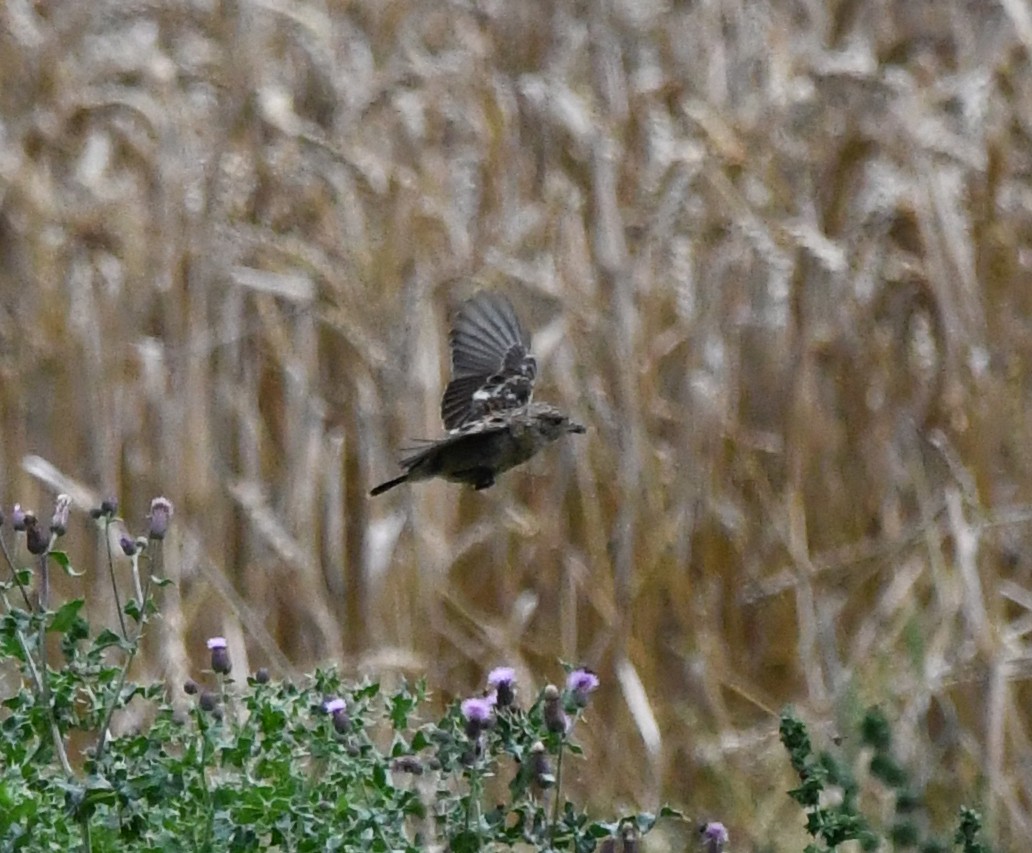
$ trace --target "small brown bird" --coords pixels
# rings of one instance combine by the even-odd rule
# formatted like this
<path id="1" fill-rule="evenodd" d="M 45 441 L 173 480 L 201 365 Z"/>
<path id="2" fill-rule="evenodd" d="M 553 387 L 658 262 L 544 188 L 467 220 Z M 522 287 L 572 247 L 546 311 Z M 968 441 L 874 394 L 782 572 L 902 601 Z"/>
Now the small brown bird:
<path id="1" fill-rule="evenodd" d="M 454 482 L 471 484 L 478 490 L 492 486 L 498 475 L 532 458 L 539 450 L 567 433 L 585 433 L 585 428 L 548 404 L 531 402 L 537 362 L 529 352 L 529 340 L 506 297 L 485 292 L 476 294 L 461 307 L 450 334 L 452 377 L 442 398 L 442 420 L 450 433 L 400 460 L 405 473 L 374 488 L 370 494 L 376 496 L 400 484 L 439 477 Z"/>

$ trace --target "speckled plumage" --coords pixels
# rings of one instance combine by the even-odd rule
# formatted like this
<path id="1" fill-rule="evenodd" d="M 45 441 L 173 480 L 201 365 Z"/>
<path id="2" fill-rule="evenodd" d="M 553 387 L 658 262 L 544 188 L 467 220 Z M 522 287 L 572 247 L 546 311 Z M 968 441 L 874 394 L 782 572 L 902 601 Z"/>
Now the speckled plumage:
<path id="1" fill-rule="evenodd" d="M 375 496 L 405 482 L 415 482 L 439 477 L 454 482 L 469 484 L 478 490 L 490 487 L 498 475 L 526 461 L 551 442 L 568 433 L 583 433 L 586 429 L 550 405 L 531 401 L 537 363 L 529 351 L 529 341 L 508 300 L 495 294 L 481 293 L 464 303 L 457 315 L 450 335 L 453 375 L 442 400 L 442 419 L 449 433 L 402 458 L 403 475 L 376 486 L 370 493 Z"/>

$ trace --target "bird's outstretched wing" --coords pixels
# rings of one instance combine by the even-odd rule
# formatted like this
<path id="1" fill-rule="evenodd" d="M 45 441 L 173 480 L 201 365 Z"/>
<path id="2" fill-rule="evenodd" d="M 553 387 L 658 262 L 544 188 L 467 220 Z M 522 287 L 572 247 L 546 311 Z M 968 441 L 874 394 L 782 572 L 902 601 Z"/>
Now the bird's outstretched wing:
<path id="1" fill-rule="evenodd" d="M 529 339 L 522 327 L 510 302 L 504 296 L 481 291 L 461 306 L 450 333 L 452 376 L 443 396 L 441 411 L 445 429 L 453 430 L 492 413 L 521 407 L 530 403 L 536 371 L 536 361 L 529 351 Z"/>
<path id="2" fill-rule="evenodd" d="M 475 421 L 471 421 L 453 430 L 441 439 L 420 442 L 422 446 L 411 447 L 400 461 L 402 468 L 410 470 L 425 461 L 431 455 L 452 447 L 460 446 L 479 436 L 488 436 L 508 429 L 512 420 L 503 413 L 488 415 Z"/>

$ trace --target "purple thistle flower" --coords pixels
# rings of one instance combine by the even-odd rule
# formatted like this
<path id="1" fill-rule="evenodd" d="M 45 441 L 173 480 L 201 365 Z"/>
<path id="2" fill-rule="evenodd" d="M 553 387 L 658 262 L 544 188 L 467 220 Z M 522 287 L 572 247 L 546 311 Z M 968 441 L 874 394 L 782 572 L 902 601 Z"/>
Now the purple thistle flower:
<path id="1" fill-rule="evenodd" d="M 490 727 L 493 710 L 493 704 L 490 700 L 479 697 L 465 699 L 461 704 L 461 712 L 466 722 L 466 734 L 471 739 L 476 739 L 482 730 Z"/>
<path id="2" fill-rule="evenodd" d="M 567 679 L 567 689 L 571 695 L 574 703 L 579 709 L 587 706 L 589 694 L 597 689 L 600 683 L 597 675 L 592 670 L 581 668 L 570 672 Z"/>
<path id="3" fill-rule="evenodd" d="M 324 710 L 331 716 L 335 731 L 339 734 L 345 734 L 350 728 L 350 719 L 347 713 L 345 700 L 339 697 L 335 697 L 325 701 L 323 705 Z"/>
<path id="4" fill-rule="evenodd" d="M 705 823 L 700 829 L 700 835 L 705 853 L 721 853 L 730 838 L 724 824 L 716 821 Z"/>
<path id="5" fill-rule="evenodd" d="M 515 669 L 503 666 L 492 669 L 488 675 L 487 681 L 489 686 L 494 688 L 497 707 L 509 707 L 514 703 L 515 695 Z"/>
<path id="6" fill-rule="evenodd" d="M 124 554 L 128 557 L 132 557 L 137 551 L 136 543 L 134 539 L 127 535 L 123 534 L 119 539 L 119 544 Z"/>
<path id="7" fill-rule="evenodd" d="M 344 699 L 337 697 L 324 701 L 323 707 L 326 713 L 333 714 L 346 709 L 346 703 Z"/>
<path id="8" fill-rule="evenodd" d="M 207 642 L 207 647 L 211 652 L 211 668 L 215 673 L 226 675 L 231 671 L 231 663 L 228 651 L 226 638 L 220 637 L 212 637 Z"/>
<path id="9" fill-rule="evenodd" d="M 496 687 L 501 684 L 514 684 L 516 677 L 514 668 L 506 666 L 493 668 L 489 673 L 487 679 L 489 686 Z"/>
<path id="10" fill-rule="evenodd" d="M 150 520 L 149 539 L 162 540 L 165 536 L 174 511 L 172 503 L 166 498 L 158 497 L 152 500 L 149 515 Z"/>
<path id="11" fill-rule="evenodd" d="M 465 719 L 469 721 L 484 722 L 488 720 L 492 712 L 492 707 L 489 700 L 481 697 L 474 697 L 464 700 L 461 704 L 461 711 Z"/>

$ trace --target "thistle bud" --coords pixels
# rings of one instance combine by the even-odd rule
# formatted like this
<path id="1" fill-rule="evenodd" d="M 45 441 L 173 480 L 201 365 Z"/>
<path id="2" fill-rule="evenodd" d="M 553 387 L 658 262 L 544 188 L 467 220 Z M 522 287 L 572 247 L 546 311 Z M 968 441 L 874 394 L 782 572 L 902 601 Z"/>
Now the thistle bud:
<path id="1" fill-rule="evenodd" d="M 227 675 L 231 672 L 231 663 L 225 638 L 221 637 L 213 637 L 207 641 L 207 646 L 211 653 L 211 668 L 216 674 Z"/>
<path id="2" fill-rule="evenodd" d="M 555 685 L 548 685 L 543 692 L 543 715 L 546 728 L 550 733 L 565 734 L 568 729 L 569 722 L 562 705 L 560 692 Z"/>
<path id="3" fill-rule="evenodd" d="M 123 552 L 127 557 L 131 557 L 135 555 L 137 551 L 136 541 L 130 536 L 123 534 L 119 539 L 119 544 Z"/>
<path id="4" fill-rule="evenodd" d="M 47 552 L 49 545 L 49 539 L 41 531 L 36 517 L 30 513 L 26 513 L 23 520 L 23 528 L 26 533 L 26 546 L 30 553 L 37 556 L 43 555 Z"/>
<path id="5" fill-rule="evenodd" d="M 261 667 L 255 672 L 254 679 L 256 683 L 264 685 L 268 683 L 270 679 L 270 675 L 268 669 L 264 667 Z"/>
<path id="6" fill-rule="evenodd" d="M 199 700 L 199 704 L 202 710 L 206 712 L 212 712 L 217 708 L 218 702 L 218 698 L 213 692 L 207 691 L 203 691 L 200 695 Z"/>
<path id="7" fill-rule="evenodd" d="M 172 503 L 164 497 L 156 497 L 151 503 L 149 518 L 150 518 L 149 539 L 163 540 L 167 532 L 174 511 Z"/>

